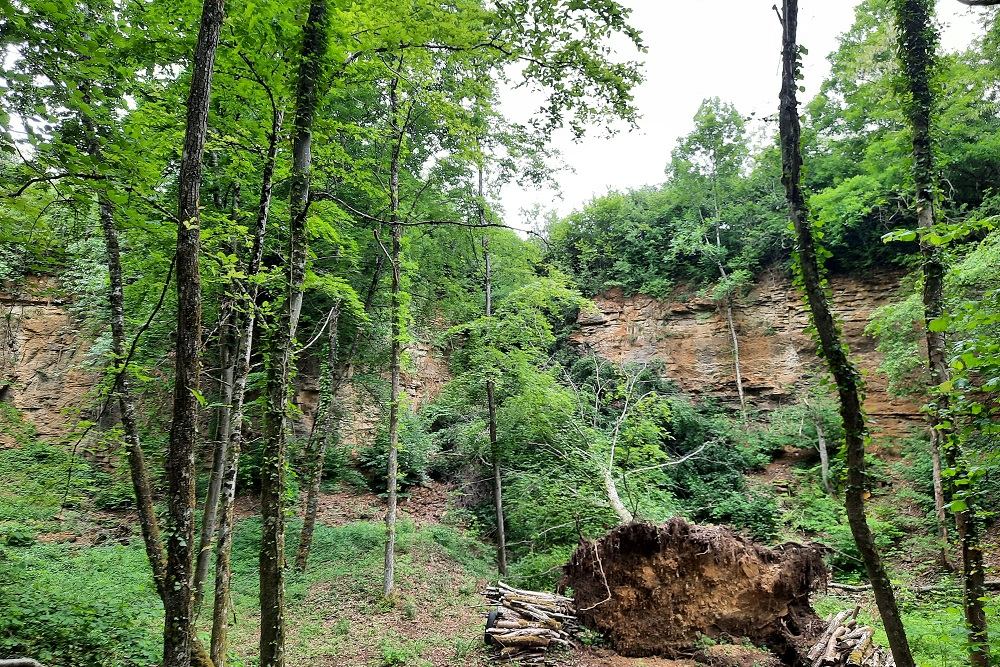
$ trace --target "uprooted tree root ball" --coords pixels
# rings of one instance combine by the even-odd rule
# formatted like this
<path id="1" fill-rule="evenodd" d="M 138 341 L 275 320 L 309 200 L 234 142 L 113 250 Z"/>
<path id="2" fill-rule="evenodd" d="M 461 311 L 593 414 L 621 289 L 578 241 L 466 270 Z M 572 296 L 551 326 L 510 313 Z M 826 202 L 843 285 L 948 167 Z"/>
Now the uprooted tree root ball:
<path id="1" fill-rule="evenodd" d="M 805 655 L 825 625 L 809 604 L 809 593 L 827 578 L 820 548 L 791 544 L 772 549 L 755 544 L 723 528 L 692 525 L 679 518 L 663 524 L 632 523 L 620 526 L 595 542 L 582 542 L 565 568 L 564 584 L 574 591 L 579 621 L 602 634 L 620 654 L 640 657 L 658 655 L 676 659 L 693 655 L 698 637 L 748 639 L 758 646 L 766 646 L 788 665 L 806 664 Z"/>

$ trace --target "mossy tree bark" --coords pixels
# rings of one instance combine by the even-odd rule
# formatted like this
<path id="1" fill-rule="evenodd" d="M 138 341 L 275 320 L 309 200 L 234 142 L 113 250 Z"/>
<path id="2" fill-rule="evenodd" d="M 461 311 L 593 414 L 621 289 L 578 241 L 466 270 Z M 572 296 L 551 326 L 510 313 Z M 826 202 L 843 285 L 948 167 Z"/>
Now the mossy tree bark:
<path id="1" fill-rule="evenodd" d="M 836 382 L 845 432 L 848 476 L 845 504 L 852 533 L 869 577 L 894 659 L 898 667 L 915 667 L 908 643 L 893 590 L 866 519 L 864 502 L 865 480 L 864 463 L 866 428 L 861 402 L 861 378 L 848 356 L 824 290 L 819 259 L 801 183 L 801 134 L 797 97 L 800 51 L 797 41 L 798 13 L 798 0 L 783 0 L 780 17 L 782 25 L 782 79 L 780 95 L 779 126 L 783 181 L 791 220 L 795 231 L 797 258 L 806 297 L 817 332 L 822 353 Z"/>
<path id="2" fill-rule="evenodd" d="M 389 446 L 387 472 L 387 487 L 388 505 L 385 520 L 387 533 L 385 547 L 383 581 L 383 596 L 390 597 L 394 590 L 395 552 L 397 513 L 398 440 L 400 401 L 400 365 L 402 350 L 401 242 L 402 232 L 399 216 L 399 178 L 401 153 L 408 120 L 400 121 L 399 87 L 400 81 L 398 72 L 402 70 L 403 59 L 401 55 L 396 73 L 390 84 L 390 123 L 395 136 L 390 160 L 389 195 L 391 234 L 391 249 L 390 254 L 391 284 L 390 315 L 391 319 L 390 376 Z"/>
<path id="3" fill-rule="evenodd" d="M 928 239 L 935 225 L 936 173 L 933 142 L 933 122 L 935 99 L 933 79 L 939 37 L 933 24 L 934 0 L 895 0 L 900 65 L 904 74 L 906 104 L 912 132 L 913 172 L 916 195 L 916 208 L 923 264 L 923 284 L 924 326 L 931 383 L 936 387 L 950 380 L 945 335 L 931 324 L 944 314 L 944 269 L 940 249 Z M 989 660 L 987 620 L 983 601 L 985 597 L 985 570 L 978 538 L 976 508 L 963 461 L 959 442 L 953 427 L 949 394 L 932 388 L 928 414 L 933 449 L 943 452 L 951 472 L 953 503 L 957 531 L 962 548 L 965 620 L 970 634 L 969 663 L 975 667 L 987 667 Z"/>
<path id="4" fill-rule="evenodd" d="M 193 575 L 195 512 L 195 456 L 200 378 L 201 312 L 201 284 L 199 270 L 200 240 L 200 195 L 204 148 L 207 135 L 213 69 L 223 18 L 223 0 L 205 0 L 192 66 L 192 76 L 187 103 L 186 128 L 178 181 L 178 224 L 176 257 L 177 327 L 172 421 L 167 451 L 168 517 L 164 587 L 164 667 L 187 667 L 192 664 L 191 651 L 197 642 L 193 625 Z"/>
<path id="5" fill-rule="evenodd" d="M 320 96 L 320 86 L 325 56 L 328 48 L 326 0 L 311 0 L 305 26 L 295 94 L 295 114 L 292 132 L 292 160 L 289 239 L 284 308 L 270 339 L 270 355 L 267 372 L 267 406 L 264 422 L 264 443 L 261 470 L 262 535 L 259 560 L 261 625 L 260 646 L 260 667 L 284 667 L 284 600 L 285 532 L 284 511 L 287 409 L 294 362 L 294 347 L 302 304 L 307 255 L 306 221 L 309 207 L 312 160 L 312 131 Z"/>

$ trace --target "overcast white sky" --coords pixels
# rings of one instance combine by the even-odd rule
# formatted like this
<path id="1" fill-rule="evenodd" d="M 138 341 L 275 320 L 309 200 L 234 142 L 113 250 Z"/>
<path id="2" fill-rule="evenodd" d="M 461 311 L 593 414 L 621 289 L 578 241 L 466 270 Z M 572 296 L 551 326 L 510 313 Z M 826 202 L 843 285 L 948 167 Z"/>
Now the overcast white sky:
<path id="1" fill-rule="evenodd" d="M 663 182 L 664 169 L 676 139 L 693 129 L 692 117 L 703 99 L 714 95 L 734 104 L 743 115 L 768 116 L 776 111 L 780 71 L 780 28 L 770 0 L 622 0 L 632 11 L 632 24 L 641 29 L 649 52 L 641 54 L 646 80 L 635 92 L 635 102 L 642 116 L 638 129 L 607 138 L 597 129 L 577 144 L 568 135 L 556 136 L 554 143 L 572 170 L 557 175 L 561 198 L 553 191 L 524 190 L 514 185 L 504 186 L 500 197 L 509 225 L 526 226 L 521 211 L 537 204 L 564 215 L 607 191 Z M 827 55 L 835 49 L 838 36 L 850 28 L 856 3 L 851 0 L 802 0 L 800 7 L 800 42 L 810 51 L 803 62 L 806 92 L 801 101 L 811 98 L 828 72 Z M 979 34 L 976 15 L 984 10 L 967 8 L 954 0 L 940 0 L 940 19 L 944 22 L 943 47 L 954 50 Z M 522 91 L 515 91 L 503 98 L 504 111 L 521 121 L 536 108 Z"/>

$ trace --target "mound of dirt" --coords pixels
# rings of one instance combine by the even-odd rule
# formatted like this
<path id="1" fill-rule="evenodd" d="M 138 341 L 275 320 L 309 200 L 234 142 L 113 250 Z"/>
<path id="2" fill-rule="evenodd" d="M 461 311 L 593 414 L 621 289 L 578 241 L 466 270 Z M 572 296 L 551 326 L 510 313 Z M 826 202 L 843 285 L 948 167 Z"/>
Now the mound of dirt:
<path id="1" fill-rule="evenodd" d="M 628 656 L 662 656 L 675 659 L 693 656 L 700 637 L 746 639 L 757 645 L 768 647 L 787 664 L 800 665 L 812 641 L 825 626 L 809 605 L 809 592 L 827 577 L 820 550 L 799 545 L 787 545 L 773 549 L 757 545 L 725 529 L 692 525 L 679 518 L 660 525 L 637 523 L 620 526 L 595 542 L 582 542 L 565 568 L 564 585 L 573 588 L 580 622 L 604 635 L 618 653 Z"/>

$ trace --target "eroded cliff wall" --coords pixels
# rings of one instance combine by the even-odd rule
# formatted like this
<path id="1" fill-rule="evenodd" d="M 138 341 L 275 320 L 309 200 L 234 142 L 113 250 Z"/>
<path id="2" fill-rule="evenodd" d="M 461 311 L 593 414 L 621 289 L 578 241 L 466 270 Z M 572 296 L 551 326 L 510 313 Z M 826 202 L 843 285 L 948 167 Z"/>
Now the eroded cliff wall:
<path id="1" fill-rule="evenodd" d="M 659 300 L 640 295 L 626 296 L 616 289 L 594 298 L 597 312 L 582 313 L 571 342 L 584 352 L 590 351 L 614 362 L 659 362 L 666 376 L 683 391 L 694 396 L 707 396 L 738 405 L 731 340 L 724 313 L 712 301 L 679 292 L 675 298 Z M 823 368 L 816 354 L 816 345 L 807 333 L 808 310 L 785 271 L 769 270 L 760 277 L 749 294 L 736 303 L 734 314 L 740 352 L 740 365 L 748 400 L 754 407 L 769 409 L 796 401 L 796 393 Z M 852 354 L 864 375 L 867 386 L 865 405 L 874 437 L 900 437 L 922 424 L 918 403 L 888 395 L 886 377 L 878 370 L 882 359 L 874 340 L 863 332 L 873 311 L 893 299 L 899 289 L 901 273 L 890 271 L 876 271 L 865 277 L 832 276 L 833 305 L 840 319 Z"/>
<path id="2" fill-rule="evenodd" d="M 86 336 L 81 335 L 80 326 L 58 299 L 51 296 L 56 291 L 53 279 L 40 278 L 30 281 L 25 289 L 16 294 L 1 294 L 0 301 L 4 318 L 0 342 L 0 399 L 16 407 L 34 426 L 42 439 L 57 441 L 67 436 L 81 418 L 91 416 L 80 411 L 89 409 L 90 402 L 85 399 L 99 381 L 100 373 L 88 356 L 92 343 Z"/>

